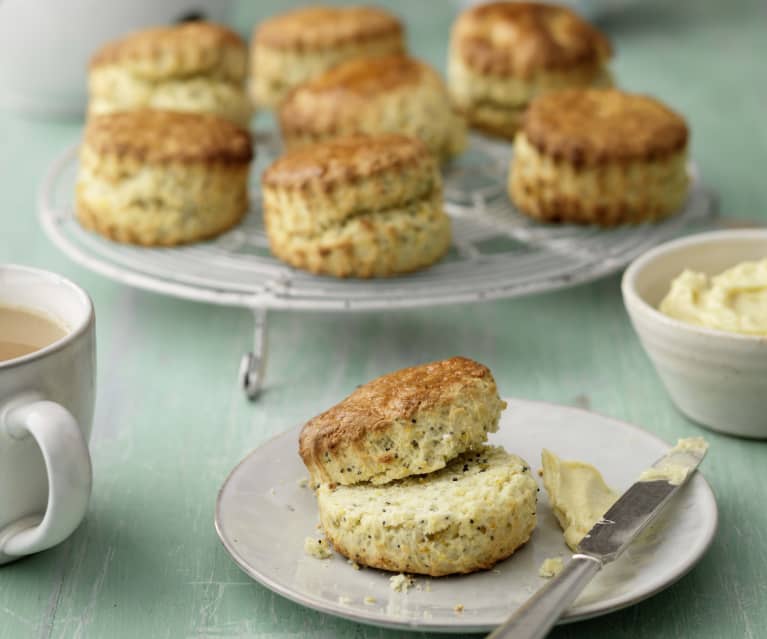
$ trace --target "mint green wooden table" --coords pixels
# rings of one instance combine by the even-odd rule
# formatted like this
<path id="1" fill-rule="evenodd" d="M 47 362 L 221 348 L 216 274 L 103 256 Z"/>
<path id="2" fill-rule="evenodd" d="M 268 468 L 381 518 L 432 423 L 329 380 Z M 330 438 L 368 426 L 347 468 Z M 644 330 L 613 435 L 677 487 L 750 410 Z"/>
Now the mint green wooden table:
<path id="1" fill-rule="evenodd" d="M 78 139 L 80 124 L 37 121 L 0 113 L 0 261 L 26 263 L 60 272 L 84 286 L 94 298 L 98 316 L 99 392 L 91 447 L 94 461 L 94 491 L 87 519 L 71 538 L 59 547 L 0 569 L 0 639 L 35 637 L 269 637 L 388 638 L 402 635 L 325 616 L 299 607 L 252 582 L 233 564 L 217 540 L 212 524 L 215 495 L 227 473 L 245 453 L 272 435 L 302 421 L 340 399 L 361 382 L 394 368 L 460 353 L 489 364 L 504 394 L 582 406 L 643 426 L 668 440 L 703 432 L 675 411 L 632 331 L 619 296 L 618 275 L 570 290 L 528 298 L 433 310 L 354 315 L 274 312 L 270 324 L 270 360 L 266 391 L 257 403 L 247 403 L 237 385 L 237 362 L 251 340 L 251 318 L 248 312 L 169 299 L 120 286 L 75 266 L 46 240 L 36 221 L 35 190 L 45 167 L 62 148 Z M 604 22 L 618 46 L 614 69 L 623 86 L 658 94 L 688 116 L 693 132 L 693 151 L 706 182 L 719 190 L 724 215 L 767 221 L 767 6 L 762 2 L 711 2 L 661 3 Z M 644 603 L 606 617 L 559 628 L 552 635 L 561 638 L 767 637 L 767 444 L 704 433 L 713 445 L 703 468 L 718 497 L 722 526 L 711 550 L 684 579 Z M 409 20 L 413 50 L 441 67 L 450 15 L 448 3 L 399 3 L 394 7 Z M 258 9 L 241 9 L 237 24 L 246 25 Z"/>

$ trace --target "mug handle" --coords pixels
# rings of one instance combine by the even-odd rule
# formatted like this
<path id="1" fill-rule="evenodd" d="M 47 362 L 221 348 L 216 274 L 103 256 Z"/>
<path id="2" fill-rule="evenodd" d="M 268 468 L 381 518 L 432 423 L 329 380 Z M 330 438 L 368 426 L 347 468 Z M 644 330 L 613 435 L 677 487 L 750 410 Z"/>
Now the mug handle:
<path id="1" fill-rule="evenodd" d="M 48 502 L 46 511 L 40 523 L 34 526 L 28 517 L 10 525 L 0 540 L 0 557 L 4 554 L 9 557 L 26 555 L 52 547 L 67 538 L 77 527 L 85 515 L 91 491 L 92 479 L 92 468 L 86 440 L 71 413 L 58 403 L 27 398 L 7 407 L 0 415 L 0 425 L 13 439 L 22 439 L 31 436 L 36 440 L 45 462 L 48 478 Z"/>

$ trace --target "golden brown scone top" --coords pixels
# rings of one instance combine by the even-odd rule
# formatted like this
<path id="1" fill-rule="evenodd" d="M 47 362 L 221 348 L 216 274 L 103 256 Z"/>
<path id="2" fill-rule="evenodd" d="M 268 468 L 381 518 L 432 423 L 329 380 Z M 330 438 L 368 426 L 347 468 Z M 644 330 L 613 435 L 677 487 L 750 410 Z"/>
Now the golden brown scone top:
<path id="1" fill-rule="evenodd" d="M 106 65 L 127 65 L 140 74 L 150 78 L 157 78 L 209 73 L 217 73 L 233 81 L 239 81 L 244 78 L 246 70 L 247 46 L 238 34 L 224 26 L 208 22 L 190 22 L 172 26 L 151 28 L 135 32 L 104 46 L 91 58 L 90 65 L 91 69 Z"/>
<path id="2" fill-rule="evenodd" d="M 287 99 L 286 104 L 290 102 L 296 103 L 310 96 L 322 95 L 337 96 L 338 102 L 351 96 L 359 96 L 363 97 L 384 94 L 399 87 L 418 83 L 425 75 L 438 75 L 431 67 L 406 55 L 395 54 L 382 56 L 357 58 L 340 64 L 297 87 Z"/>
<path id="3" fill-rule="evenodd" d="M 303 50 L 315 50 L 362 42 L 388 36 L 395 36 L 402 33 L 402 24 L 395 16 L 381 9 L 367 6 L 333 7 L 317 5 L 296 9 L 264 21 L 255 28 L 253 37 L 256 44 L 277 48 Z"/>
<path id="4" fill-rule="evenodd" d="M 331 188 L 336 185 L 349 183 L 390 170 L 410 165 L 435 162 L 432 156 L 421 140 L 397 134 L 383 134 L 372 136 L 356 136 L 336 139 L 296 149 L 285 154 L 272 164 L 262 175 L 262 184 L 266 187 L 273 187 L 299 189 L 308 187 Z"/>
<path id="5" fill-rule="evenodd" d="M 478 6 L 461 14 L 454 25 L 452 37 L 454 46 L 465 63 L 479 73 L 527 78 L 539 71 L 566 70 L 580 65 L 601 64 L 611 56 L 611 47 L 607 37 L 567 7 L 527 2 L 495 2 Z"/>
<path id="6" fill-rule="evenodd" d="M 250 134 L 228 121 L 210 114 L 149 110 L 140 110 L 95 116 L 89 119 L 85 132 L 84 145 L 92 151 L 101 154 L 152 162 L 246 163 L 252 159 L 253 152 Z"/>
<path id="7" fill-rule="evenodd" d="M 450 404 L 460 393 L 480 379 L 491 382 L 495 386 L 490 370 L 484 365 L 464 357 L 454 357 L 447 359 L 402 369 L 377 378 L 359 387 L 343 401 L 307 422 L 302 429 L 299 440 L 299 453 L 306 464 L 310 465 L 316 447 L 326 450 L 332 450 L 342 442 L 359 441 L 371 433 L 389 427 L 394 420 L 409 420 L 419 412 L 439 409 Z"/>
<path id="8" fill-rule="evenodd" d="M 609 161 L 653 160 L 685 149 L 688 138 L 688 128 L 683 118 L 656 99 L 646 96 L 626 93 L 616 89 L 572 89 L 547 94 L 534 100 L 526 113 L 522 133 L 535 148 L 557 160 L 563 160 L 577 166 L 598 164 Z"/>

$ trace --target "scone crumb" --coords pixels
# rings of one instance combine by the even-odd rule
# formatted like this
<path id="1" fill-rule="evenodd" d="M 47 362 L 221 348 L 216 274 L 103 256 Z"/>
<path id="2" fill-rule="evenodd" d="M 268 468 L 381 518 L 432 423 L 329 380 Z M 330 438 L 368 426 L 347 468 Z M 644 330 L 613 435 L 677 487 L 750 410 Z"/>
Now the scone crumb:
<path id="1" fill-rule="evenodd" d="M 338 602 L 343 605 L 347 605 L 351 603 L 352 599 L 349 597 L 342 595 L 338 597 Z"/>
<path id="2" fill-rule="evenodd" d="M 413 576 L 402 573 L 390 577 L 390 587 L 392 591 L 406 593 L 410 587 L 414 585 L 415 581 Z"/>
<path id="3" fill-rule="evenodd" d="M 361 570 L 361 566 L 358 563 L 351 559 L 347 559 L 347 563 L 352 566 L 353 569 L 357 571 Z"/>
<path id="4" fill-rule="evenodd" d="M 502 572 L 498 569 L 492 569 L 491 571 L 493 574 L 500 575 L 501 573 Z"/>
<path id="5" fill-rule="evenodd" d="M 376 598 L 371 596 L 366 596 L 363 600 L 364 604 L 369 605 L 375 605 L 377 602 Z"/>
<path id="6" fill-rule="evenodd" d="M 297 485 L 302 488 L 304 488 L 308 487 L 309 483 L 309 479 L 307 478 L 302 478 L 297 481 Z"/>
<path id="7" fill-rule="evenodd" d="M 562 570 L 564 565 L 562 557 L 553 557 L 551 558 L 546 558 L 543 562 L 539 570 L 539 576 L 543 578 L 551 578 L 557 575 Z"/>
<path id="8" fill-rule="evenodd" d="M 326 540 L 320 538 L 306 537 L 304 544 L 304 550 L 306 554 L 317 559 L 329 559 L 333 554 L 330 545 Z"/>
<path id="9" fill-rule="evenodd" d="M 454 610 L 456 614 L 460 614 L 463 613 L 464 609 L 464 605 L 460 603 L 454 606 Z"/>

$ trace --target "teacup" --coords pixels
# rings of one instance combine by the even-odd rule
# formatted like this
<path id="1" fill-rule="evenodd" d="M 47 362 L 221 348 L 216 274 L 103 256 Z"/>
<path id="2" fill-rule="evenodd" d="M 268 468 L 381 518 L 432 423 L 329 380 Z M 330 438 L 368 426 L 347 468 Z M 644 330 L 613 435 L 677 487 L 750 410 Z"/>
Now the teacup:
<path id="1" fill-rule="evenodd" d="M 81 522 L 86 512 L 91 490 L 91 463 L 88 448 L 95 399 L 95 320 L 93 306 L 87 294 L 77 285 L 55 274 L 22 266 L 0 264 L 0 312 L 10 309 L 35 315 L 60 327 L 59 337 L 17 356 L 7 349 L 0 363 L 0 564 L 52 547 L 67 538 Z M 29 342 L 40 336 L 30 334 Z"/>

